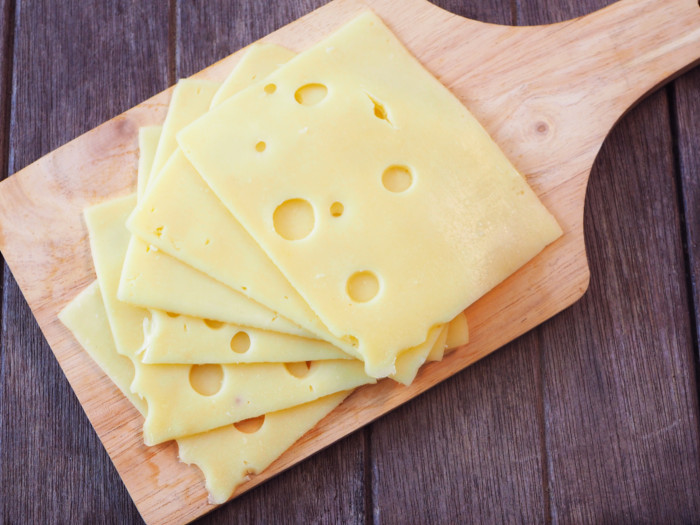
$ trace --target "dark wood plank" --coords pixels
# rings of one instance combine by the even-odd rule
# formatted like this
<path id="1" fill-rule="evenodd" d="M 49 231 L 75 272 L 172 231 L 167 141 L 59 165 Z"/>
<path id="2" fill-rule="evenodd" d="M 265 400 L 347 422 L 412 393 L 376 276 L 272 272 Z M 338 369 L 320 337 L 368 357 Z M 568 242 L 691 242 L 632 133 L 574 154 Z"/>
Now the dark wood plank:
<path id="1" fill-rule="evenodd" d="M 682 193 L 682 204 L 684 212 L 687 256 L 689 275 L 690 293 L 693 300 L 694 309 L 696 348 L 700 345 L 700 337 L 697 330 L 700 325 L 700 67 L 676 80 L 672 88 L 675 105 L 672 109 L 677 140 L 677 151 Z"/>
<path id="2" fill-rule="evenodd" d="M 365 453 L 365 430 L 361 430 L 240 498 L 223 507 L 203 520 L 204 523 L 296 523 L 304 522 L 345 523 L 365 523 L 365 480 L 368 476 Z M 178 5 L 178 27 L 176 76 L 180 78 L 188 76 L 324 4 L 325 0 L 309 0 L 273 3 L 250 0 L 238 2 L 222 1 L 201 2 L 196 0 L 179 0 Z"/>
<path id="3" fill-rule="evenodd" d="M 698 452 L 698 414 L 693 357 L 673 160 L 673 148 L 667 96 L 663 90 L 643 102 L 616 126 L 602 149 L 589 183 L 585 222 L 592 285 L 583 300 L 538 329 L 544 349 L 545 416 L 552 517 L 556 523 L 689 523 L 700 519 L 700 489 L 696 481 L 700 458 Z M 523 23 L 550 23 L 601 7 L 610 1 L 563 2 L 526 0 L 522 8 Z"/>
<path id="4" fill-rule="evenodd" d="M 49 151 L 167 87 L 167 12 L 161 13 L 158 2 L 127 1 L 109 2 L 74 0 L 62 2 L 42 1 L 21 1 L 14 53 L 14 100 L 10 141 L 10 172 L 16 171 Z M 3 523 L 137 523 L 141 520 L 122 483 L 57 364 L 11 275 L 7 272 L 4 279 L 2 349 L 2 393 L 0 400 L 2 422 L 0 459 L 2 466 Z"/>
<path id="5" fill-rule="evenodd" d="M 546 521 L 548 512 L 546 508 L 543 443 L 541 439 L 541 391 L 539 377 L 540 350 L 536 335 L 530 333 L 375 423 L 372 428 L 373 488 L 373 510 L 376 523 L 536 523 Z M 437 4 L 457 14 L 492 23 L 512 24 L 515 11 L 509 3 L 498 1 L 479 1 L 463 2 L 443 0 Z"/>

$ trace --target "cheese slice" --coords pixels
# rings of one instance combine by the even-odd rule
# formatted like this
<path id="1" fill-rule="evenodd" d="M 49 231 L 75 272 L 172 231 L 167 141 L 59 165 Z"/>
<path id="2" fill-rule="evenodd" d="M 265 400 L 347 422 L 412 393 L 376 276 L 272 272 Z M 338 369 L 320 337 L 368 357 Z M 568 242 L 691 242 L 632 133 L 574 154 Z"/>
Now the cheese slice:
<path id="1" fill-rule="evenodd" d="M 209 320 L 177 315 L 160 311 L 154 311 L 146 328 L 145 350 L 142 356 L 143 363 L 181 364 L 236 363 L 294 362 L 336 359 L 350 359 L 350 356 L 327 342 L 301 337 L 295 337 L 278 333 Z"/>
<path id="2" fill-rule="evenodd" d="M 237 486 L 252 475 L 263 471 L 285 450 L 290 447 L 312 427 L 334 409 L 348 396 L 350 392 L 340 392 L 300 406 L 265 415 L 261 426 L 253 434 L 242 431 L 233 424 L 198 435 L 178 439 L 180 461 L 190 464 L 194 464 L 201 469 L 205 476 L 206 484 L 212 503 L 221 504 L 228 500 Z"/>
<path id="3" fill-rule="evenodd" d="M 465 345 L 469 342 L 469 332 L 466 314 L 463 312 L 454 318 L 448 325 L 447 335 L 445 343 L 445 347 L 446 351 L 449 351 Z"/>
<path id="4" fill-rule="evenodd" d="M 410 385 L 415 378 L 419 369 L 425 362 L 445 330 L 445 325 L 440 325 L 431 330 L 425 342 L 411 349 L 402 352 L 396 359 L 396 370 L 390 377 L 396 381 L 405 385 Z"/>
<path id="5" fill-rule="evenodd" d="M 331 394 L 376 382 L 364 373 L 363 363 L 355 360 L 329 360 L 306 363 L 278 363 L 211 365 L 142 365 L 136 367 L 132 390 L 143 396 L 149 406 L 144 425 L 144 442 L 148 445 L 153 445 L 172 439 L 202 432 L 271 412 L 303 404 Z"/>
<path id="6" fill-rule="evenodd" d="M 428 355 L 425 362 L 430 362 L 441 361 L 444 355 L 446 349 L 445 346 L 448 335 L 449 328 L 449 324 L 447 325 L 443 325 L 443 328 L 440 333 Z"/>
<path id="7" fill-rule="evenodd" d="M 211 107 L 214 107 L 246 87 L 263 78 L 296 55 L 294 52 L 275 44 L 267 43 L 254 43 L 247 48 L 246 52 L 234 69 L 215 94 L 211 102 Z"/>
<path id="8" fill-rule="evenodd" d="M 369 374 L 380 378 L 393 372 L 395 359 L 401 350 L 421 343 L 432 326 L 447 322 L 537 254 L 562 233 L 556 221 L 481 126 L 459 101 L 413 58 L 373 13 L 365 13 L 266 77 L 265 84 L 250 87 L 216 107 L 178 134 L 179 146 L 214 192 L 261 246 L 335 336 L 357 342 Z"/>
<path id="9" fill-rule="evenodd" d="M 190 79 L 181 79 L 176 85 L 173 92 L 154 156 L 151 172 L 146 183 L 146 189 L 156 179 L 170 157 L 177 148 L 176 135 L 181 129 L 206 112 L 216 91 L 220 88 L 220 84 L 206 80 Z"/>
<path id="10" fill-rule="evenodd" d="M 250 421 L 243 424 L 229 425 L 203 433 L 177 440 L 180 458 L 184 462 L 197 465 L 204 474 L 206 486 L 214 503 L 222 503 L 230 497 L 234 489 L 253 474 L 261 472 L 303 435 L 342 402 L 349 392 L 340 392 L 303 405 L 267 414 L 260 418 L 263 422 L 258 428 Z M 117 353 L 99 288 L 98 282 L 94 282 L 85 289 L 59 313 L 59 318 L 90 356 L 143 416 L 147 410 L 146 403 L 130 391 L 135 369 L 129 359 Z"/>
<path id="11" fill-rule="evenodd" d="M 309 332 L 269 309 L 172 257 L 152 245 L 148 244 L 136 237 L 132 236 L 123 265 L 117 296 L 119 300 L 137 306 L 223 322 L 291 334 L 306 337 L 313 337 Z"/>
<path id="12" fill-rule="evenodd" d="M 137 181 L 137 194 L 139 198 L 144 194 L 152 168 L 157 146 L 162 132 L 162 126 L 148 126 L 139 128 L 138 140 L 139 148 L 138 174 Z"/>
<path id="13" fill-rule="evenodd" d="M 147 407 L 145 401 L 131 391 L 130 386 L 134 376 L 134 365 L 130 359 L 117 353 L 98 283 L 94 281 L 77 295 L 72 301 L 62 309 L 58 316 L 59 320 L 69 329 L 79 343 L 117 387 L 142 415 L 146 413 Z"/>

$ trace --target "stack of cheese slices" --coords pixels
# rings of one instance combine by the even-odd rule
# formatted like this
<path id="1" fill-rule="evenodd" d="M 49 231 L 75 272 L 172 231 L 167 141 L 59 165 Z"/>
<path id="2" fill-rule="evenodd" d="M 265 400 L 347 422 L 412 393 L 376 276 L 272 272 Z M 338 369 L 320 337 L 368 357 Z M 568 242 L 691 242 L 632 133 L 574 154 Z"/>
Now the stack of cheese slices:
<path id="1" fill-rule="evenodd" d="M 60 313 L 62 322 L 145 417 L 143 436 L 147 446 L 177 439 L 181 461 L 197 465 L 203 471 L 212 502 L 224 502 L 247 476 L 263 470 L 356 388 L 385 377 L 410 385 L 423 363 L 441 360 L 445 350 L 468 343 L 465 309 L 561 235 L 560 227 L 495 144 L 460 102 L 413 58 L 374 14 L 365 13 L 300 55 L 271 44 L 253 45 L 223 84 L 189 79 L 177 83 L 164 124 L 139 130 L 138 193 L 87 208 L 85 215 L 97 279 Z"/>

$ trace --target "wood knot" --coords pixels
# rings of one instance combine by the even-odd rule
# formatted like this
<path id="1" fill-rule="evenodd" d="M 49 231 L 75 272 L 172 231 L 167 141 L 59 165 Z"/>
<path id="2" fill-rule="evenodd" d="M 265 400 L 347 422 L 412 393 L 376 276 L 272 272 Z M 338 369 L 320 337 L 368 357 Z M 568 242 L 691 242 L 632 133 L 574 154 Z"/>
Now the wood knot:
<path id="1" fill-rule="evenodd" d="M 549 131 L 549 125 L 544 121 L 538 121 L 535 126 L 535 129 L 538 134 L 547 134 Z"/>

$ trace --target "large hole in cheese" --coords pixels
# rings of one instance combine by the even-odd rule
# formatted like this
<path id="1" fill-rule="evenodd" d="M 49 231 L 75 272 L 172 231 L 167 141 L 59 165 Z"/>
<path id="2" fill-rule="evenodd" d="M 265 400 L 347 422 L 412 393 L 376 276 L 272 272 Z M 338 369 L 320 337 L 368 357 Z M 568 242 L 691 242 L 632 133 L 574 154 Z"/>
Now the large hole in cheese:
<path id="1" fill-rule="evenodd" d="M 325 85 L 317 83 L 311 83 L 301 87 L 296 91 L 294 96 L 296 101 L 300 104 L 306 106 L 312 106 L 321 102 L 326 96 L 328 91 Z"/>
<path id="2" fill-rule="evenodd" d="M 373 272 L 367 271 L 361 271 L 353 274 L 347 281 L 347 294 L 353 301 L 362 303 L 367 302 L 374 298 L 379 291 L 379 281 L 377 277 Z"/>
<path id="3" fill-rule="evenodd" d="M 230 344 L 231 350 L 237 353 L 242 354 L 248 351 L 250 347 L 251 343 L 250 336 L 244 331 L 238 331 L 231 339 Z"/>
<path id="4" fill-rule="evenodd" d="M 315 220 L 313 208 L 309 202 L 303 199 L 290 199 L 279 205 L 274 212 L 273 217 L 273 225 L 276 232 L 283 238 L 287 240 L 299 240 L 308 236 L 314 228 Z"/>
<path id="5" fill-rule="evenodd" d="M 408 167 L 400 165 L 392 165 L 385 170 L 382 175 L 382 185 L 388 190 L 394 193 L 398 193 L 403 192 L 410 188 L 413 182 L 413 176 L 410 169 Z"/>
<path id="6" fill-rule="evenodd" d="M 234 423 L 234 427 L 241 432 L 245 433 L 250 434 L 257 432 L 261 428 L 264 423 L 265 419 L 265 414 L 254 418 L 247 419 Z"/>
<path id="7" fill-rule="evenodd" d="M 217 393 L 221 389 L 223 382 L 223 368 L 218 364 L 206 364 L 204 365 L 193 365 L 190 370 L 189 378 L 191 386 L 195 391 L 204 396 L 211 396 Z"/>

